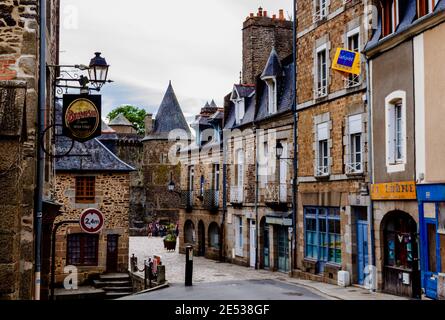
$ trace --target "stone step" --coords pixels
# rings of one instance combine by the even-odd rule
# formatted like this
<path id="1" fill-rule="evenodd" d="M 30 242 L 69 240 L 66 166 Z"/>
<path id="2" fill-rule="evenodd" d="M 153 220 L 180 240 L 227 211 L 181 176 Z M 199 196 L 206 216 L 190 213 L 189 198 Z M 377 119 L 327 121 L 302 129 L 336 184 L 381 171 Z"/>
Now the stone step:
<path id="1" fill-rule="evenodd" d="M 130 281 L 130 276 L 126 273 L 111 273 L 107 274 L 103 274 L 99 276 L 100 280 L 107 281 Z"/>
<path id="2" fill-rule="evenodd" d="M 117 299 L 126 296 L 131 295 L 134 293 L 132 292 L 106 292 L 105 294 L 105 298 L 108 299 Z"/>
<path id="3" fill-rule="evenodd" d="M 121 287 L 102 287 L 103 290 L 107 292 L 132 292 L 133 290 L 134 289 L 130 286 L 125 286 Z"/>
<path id="4" fill-rule="evenodd" d="M 97 288 L 110 287 L 126 287 L 131 286 L 131 281 L 127 280 L 110 281 L 94 280 L 93 282 L 95 287 Z"/>

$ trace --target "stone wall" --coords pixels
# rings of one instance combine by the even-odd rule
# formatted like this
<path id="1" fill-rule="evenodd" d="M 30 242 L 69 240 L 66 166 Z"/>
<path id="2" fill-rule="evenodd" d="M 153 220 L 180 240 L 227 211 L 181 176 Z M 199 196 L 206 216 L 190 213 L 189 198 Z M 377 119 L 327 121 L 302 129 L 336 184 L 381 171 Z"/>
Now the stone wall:
<path id="1" fill-rule="evenodd" d="M 0 82 L 1 99 L 0 108 L 6 107 L 16 111 L 18 115 L 25 115 L 24 122 L 19 125 L 24 135 L 21 139 L 16 138 L 6 141 L 2 141 L 0 145 L 0 154 L 7 155 L 0 158 L 0 170 L 8 169 L 8 178 L 2 179 L 11 188 L 2 188 L 0 203 L 9 209 L 4 211 L 6 216 L 0 218 L 0 225 L 4 226 L 8 225 L 8 229 L 1 235 L 0 257 L 6 257 L 0 260 L 0 299 L 32 299 L 34 295 L 34 204 L 36 181 L 36 166 L 38 102 L 38 74 L 39 70 L 38 63 L 39 38 L 38 21 L 38 0 L 3 0 L 0 4 Z M 47 0 L 48 11 L 51 15 L 48 19 L 47 64 L 57 64 L 58 58 L 59 0 Z M 44 198 L 51 199 L 53 195 L 53 163 L 48 156 L 45 161 Z M 51 123 L 53 108 L 53 97 L 50 91 L 47 96 L 48 105 L 46 113 L 47 125 Z M 3 220 L 14 212 L 16 223 L 7 222 Z M 14 91 L 20 101 L 8 99 L 9 92 Z M 51 84 L 55 73 L 49 69 L 47 83 Z M 44 286 L 47 275 L 42 274 L 42 286 Z M 50 142 L 50 136 L 46 136 L 46 142 Z M 0 118 L 6 116 L 0 112 Z"/>
<path id="2" fill-rule="evenodd" d="M 75 179 L 76 175 L 71 173 L 57 173 L 56 178 L 56 189 L 57 201 L 63 204 L 62 209 L 63 216 L 59 217 L 56 221 L 78 219 L 82 211 L 88 208 L 95 208 L 100 210 L 104 214 L 105 222 L 103 230 L 99 233 L 99 252 L 98 265 L 90 267 L 78 267 L 79 282 L 82 283 L 92 276 L 102 273 L 106 271 L 107 235 L 112 234 L 119 234 L 118 265 L 119 272 L 126 272 L 128 268 L 129 232 L 129 193 L 130 181 L 128 173 L 108 173 L 82 174 L 89 176 L 93 175 L 96 177 L 95 190 L 95 203 L 89 204 L 76 203 L 75 198 Z M 59 228 L 56 239 L 56 282 L 61 283 L 66 275 L 63 270 L 66 265 L 67 234 L 83 232 L 77 224 L 69 224 Z"/>
<path id="3" fill-rule="evenodd" d="M 255 84 L 257 76 L 261 74 L 264 68 L 273 47 L 275 47 L 281 60 L 292 53 L 292 22 L 285 20 L 284 16 L 273 18 L 269 16 L 264 16 L 264 11 L 259 11 L 255 17 L 252 13 L 246 20 L 243 25 L 243 66 L 242 75 L 243 84 Z"/>

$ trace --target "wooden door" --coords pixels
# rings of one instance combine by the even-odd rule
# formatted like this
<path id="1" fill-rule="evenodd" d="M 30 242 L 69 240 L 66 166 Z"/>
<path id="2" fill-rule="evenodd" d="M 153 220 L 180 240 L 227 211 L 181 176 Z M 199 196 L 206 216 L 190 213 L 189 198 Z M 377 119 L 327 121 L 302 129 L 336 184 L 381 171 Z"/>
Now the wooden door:
<path id="1" fill-rule="evenodd" d="M 107 235 L 107 257 L 106 262 L 107 272 L 117 272 L 118 270 L 118 241 L 119 235 L 111 234 L 112 235 Z"/>

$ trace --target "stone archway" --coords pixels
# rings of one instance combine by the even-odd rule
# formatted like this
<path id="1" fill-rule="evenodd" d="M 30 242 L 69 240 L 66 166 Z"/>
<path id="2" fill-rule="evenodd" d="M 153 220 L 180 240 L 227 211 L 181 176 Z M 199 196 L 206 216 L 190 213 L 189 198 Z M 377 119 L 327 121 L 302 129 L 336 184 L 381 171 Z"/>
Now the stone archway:
<path id="1" fill-rule="evenodd" d="M 211 222 L 208 229 L 208 246 L 211 248 L 215 249 L 219 249 L 220 247 L 220 230 L 219 225 L 215 222 Z"/>
<path id="2" fill-rule="evenodd" d="M 204 224 L 202 220 L 200 220 L 198 224 L 198 256 L 205 256 L 205 249 L 206 245 L 205 238 L 205 229 L 206 231 Z"/>
<path id="3" fill-rule="evenodd" d="M 195 228 L 193 223 L 191 220 L 187 220 L 184 225 L 184 242 L 186 245 L 189 244 L 194 245 L 195 241 Z"/>
<path id="4" fill-rule="evenodd" d="M 382 234 L 381 241 L 381 245 L 383 249 L 383 291 L 392 294 L 410 297 L 420 297 L 420 285 L 418 242 L 417 224 L 410 214 L 403 211 L 396 210 L 387 213 L 382 220 L 381 225 Z"/>

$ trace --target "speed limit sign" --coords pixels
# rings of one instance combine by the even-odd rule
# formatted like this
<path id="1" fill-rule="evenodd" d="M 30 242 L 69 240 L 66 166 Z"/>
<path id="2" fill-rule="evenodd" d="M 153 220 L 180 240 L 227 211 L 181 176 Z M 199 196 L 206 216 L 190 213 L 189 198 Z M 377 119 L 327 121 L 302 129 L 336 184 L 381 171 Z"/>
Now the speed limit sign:
<path id="1" fill-rule="evenodd" d="M 104 223 L 104 218 L 102 212 L 97 209 L 91 208 L 83 211 L 80 218 L 80 226 L 83 231 L 87 233 L 96 234 L 94 233 L 99 233 L 103 227 Z"/>

